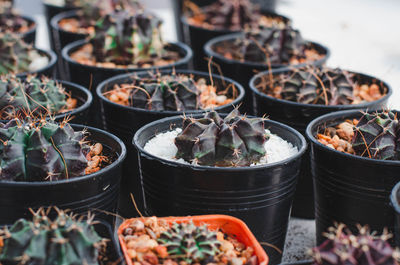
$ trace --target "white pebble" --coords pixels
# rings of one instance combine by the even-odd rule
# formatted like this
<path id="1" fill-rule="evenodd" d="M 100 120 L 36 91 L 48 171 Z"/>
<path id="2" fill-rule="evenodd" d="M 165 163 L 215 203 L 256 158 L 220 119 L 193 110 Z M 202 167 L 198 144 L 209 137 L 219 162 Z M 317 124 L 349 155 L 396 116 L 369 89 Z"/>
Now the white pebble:
<path id="1" fill-rule="evenodd" d="M 41 55 L 36 51 L 32 51 L 29 53 L 29 57 L 30 57 L 32 61 L 29 65 L 28 67 L 30 72 L 34 72 L 42 69 L 48 65 L 49 63 L 49 59 L 47 56 L 43 56 Z"/>

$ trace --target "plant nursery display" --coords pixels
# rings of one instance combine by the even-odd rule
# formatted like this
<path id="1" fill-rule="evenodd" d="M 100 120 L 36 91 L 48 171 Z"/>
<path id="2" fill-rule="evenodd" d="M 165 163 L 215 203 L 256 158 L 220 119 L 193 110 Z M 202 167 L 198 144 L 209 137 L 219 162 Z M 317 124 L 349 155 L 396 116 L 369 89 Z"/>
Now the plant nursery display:
<path id="1" fill-rule="evenodd" d="M 133 80 L 129 83 L 115 84 L 113 89 L 103 93 L 111 101 L 121 105 L 157 111 L 169 110 L 170 111 L 180 111 L 206 109 L 213 109 L 220 106 L 231 104 L 239 95 L 238 89 L 232 83 L 226 87 L 216 86 L 212 80 L 209 85 L 204 77 L 195 79 L 194 75 L 190 74 L 177 74 L 174 72 L 170 74 L 163 74 L 158 72 L 151 76 Z"/>
<path id="2" fill-rule="evenodd" d="M 217 215 L 213 216 L 209 215 L 203 216 L 159 218 L 155 217 L 129 219 L 122 224 L 118 231 L 119 237 L 127 264 L 145 263 L 158 264 L 245 264 L 250 265 L 267 264 L 268 258 L 244 223 L 237 219 L 229 216 Z"/>
<path id="3" fill-rule="evenodd" d="M 311 253 L 313 257 L 315 265 L 333 265 L 346 264 L 350 265 L 371 264 L 377 264 L 396 265 L 400 264 L 400 253 L 399 249 L 393 249 L 389 242 L 392 236 L 385 230 L 381 235 L 377 235 L 375 232 L 371 232 L 367 226 L 358 226 L 358 233 L 352 233 L 344 224 L 340 224 L 335 227 L 330 227 L 328 231 L 325 235 L 327 239 L 320 245 L 312 249 Z"/>
<path id="4" fill-rule="evenodd" d="M 111 240 L 101 237 L 98 233 L 95 228 L 96 221 L 93 220 L 94 216 L 89 213 L 85 219 L 68 212 L 55 208 L 51 207 L 47 209 L 41 208 L 36 211 L 31 210 L 33 215 L 32 219 L 19 219 L 11 226 L 3 228 L 0 232 L 0 263 L 12 265 L 23 264 L 42 264 L 46 265 L 65 264 L 81 264 L 94 265 L 111 264 L 107 252 L 107 245 L 111 244 Z"/>
<path id="5" fill-rule="evenodd" d="M 14 75 L 6 75 L 0 77 L 0 119 L 7 120 L 17 117 L 25 116 L 26 114 L 31 115 L 49 114 L 52 115 L 69 112 L 75 109 L 79 101 L 66 91 L 62 84 L 52 79 L 43 76 L 40 78 L 29 74 L 24 80 Z"/>
<path id="6" fill-rule="evenodd" d="M 85 131 L 75 131 L 69 124 L 65 122 L 58 124 L 51 121 L 41 120 L 23 120 L 15 119 L 5 123 L 0 123 L 0 137 L 3 144 L 0 145 L 1 157 L 0 168 L 1 166 L 0 180 L 25 181 L 51 181 L 67 179 L 77 177 L 95 172 L 106 166 L 112 162 L 112 157 L 108 157 L 102 154 L 103 148 L 102 144 L 87 142 Z"/>

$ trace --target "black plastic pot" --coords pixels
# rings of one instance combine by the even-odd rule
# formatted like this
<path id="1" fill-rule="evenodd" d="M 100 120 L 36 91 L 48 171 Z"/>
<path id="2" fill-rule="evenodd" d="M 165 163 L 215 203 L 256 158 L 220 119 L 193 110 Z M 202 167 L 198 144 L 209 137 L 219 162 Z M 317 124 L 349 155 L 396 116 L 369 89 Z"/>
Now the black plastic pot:
<path id="1" fill-rule="evenodd" d="M 183 112 L 175 111 L 153 111 L 132 107 L 124 106 L 113 102 L 106 98 L 103 93 L 113 88 L 115 84 L 129 83 L 138 78 L 150 76 L 148 71 L 135 74 L 127 74 L 119 75 L 104 81 L 98 86 L 96 90 L 97 96 L 100 100 L 106 130 L 120 137 L 126 145 L 128 153 L 127 158 L 124 164 L 123 177 L 121 184 L 121 191 L 119 208 L 119 212 L 122 216 L 129 217 L 133 217 L 137 215 L 135 208 L 130 199 L 130 193 L 133 194 L 140 210 L 143 209 L 143 204 L 142 187 L 139 174 L 137 151 L 131 144 L 134 133 L 143 126 L 148 123 L 154 121 L 167 117 L 182 115 Z M 237 99 L 232 102 L 232 104 L 215 108 L 215 110 L 221 113 L 228 113 L 236 106 L 240 104 L 244 96 L 244 90 L 241 85 L 231 79 L 222 77 L 218 75 L 212 75 L 215 85 L 222 85 L 222 79 L 228 84 L 233 83 L 239 91 Z M 193 74 L 196 79 L 202 77 L 209 80 L 209 73 L 186 70 L 176 70 L 175 72 L 179 74 Z M 204 112 L 204 110 L 185 111 L 186 114 L 196 114 Z M 160 73 L 170 74 L 173 70 L 165 70 Z"/>
<path id="2" fill-rule="evenodd" d="M 260 241 L 269 243 L 282 250 L 284 245 L 292 199 L 294 194 L 302 156 L 306 149 L 306 142 L 303 136 L 293 129 L 283 124 L 268 120 L 265 125 L 271 132 L 280 136 L 298 148 L 298 154 L 279 162 L 257 166 L 232 168 L 224 167 L 197 166 L 189 164 L 184 164 L 159 158 L 145 151 L 143 147 L 155 134 L 164 132 L 181 126 L 183 117 L 172 117 L 159 120 L 146 125 L 136 132 L 133 142 L 139 153 L 139 160 L 140 172 L 143 184 L 146 214 L 150 215 L 163 216 L 180 216 L 204 214 L 226 214 L 240 218 L 245 222 Z M 270 259 L 270 264 L 278 264 L 282 256 L 274 249 L 265 247 Z"/>
<path id="3" fill-rule="evenodd" d="M 66 78 L 65 67 L 65 63 L 62 59 L 61 51 L 66 45 L 75 41 L 85 39 L 87 36 L 87 34 L 83 34 L 66 31 L 59 27 L 59 23 L 62 19 L 71 18 L 78 18 L 77 10 L 72 10 L 63 12 L 56 15 L 51 19 L 50 24 L 50 29 L 51 33 L 54 43 L 54 49 L 61 60 L 58 61 L 58 65 L 59 73 L 61 77 Z"/>
<path id="4" fill-rule="evenodd" d="M 208 64 L 207 55 L 204 50 L 204 45 L 210 40 L 216 37 L 220 36 L 234 33 L 238 33 L 238 31 L 234 31 L 223 29 L 215 29 L 213 30 L 201 27 L 188 23 L 187 17 L 183 16 L 180 18 L 183 26 L 183 34 L 185 42 L 192 48 L 193 52 L 193 59 L 195 70 L 208 71 Z M 272 12 L 264 12 L 263 15 L 270 17 L 277 17 L 281 18 L 286 23 L 290 23 L 290 19 Z M 223 71 L 226 70 L 222 66 Z"/>
<path id="5" fill-rule="evenodd" d="M 28 22 L 28 23 L 31 27 L 29 30 L 23 33 L 18 33 L 18 34 L 24 41 L 25 42 L 29 44 L 33 44 L 35 43 L 36 35 L 37 24 L 33 18 L 29 16 L 23 15 L 17 15 L 23 18 L 24 20 Z M 3 16 L 3 14 L 0 14 L 1 15 Z"/>
<path id="6" fill-rule="evenodd" d="M 214 51 L 213 47 L 219 43 L 233 41 L 244 36 L 242 33 L 235 33 L 214 38 L 207 42 L 204 47 L 205 54 L 209 57 L 213 57 L 213 61 L 220 66 L 225 76 L 232 78 L 239 82 L 246 90 L 245 104 L 244 109 L 253 115 L 252 99 L 252 95 L 251 91 L 248 87 L 250 79 L 258 72 L 268 70 L 267 64 L 248 62 L 242 62 L 238 60 L 231 60 L 226 58 L 222 55 Z M 314 61 L 309 64 L 317 66 L 325 64 L 325 63 L 330 55 L 328 48 L 320 44 L 312 42 L 307 42 L 308 45 L 312 47 L 320 53 L 326 55 L 319 60 Z M 293 68 L 299 68 L 305 66 L 305 64 L 290 65 L 280 64 L 272 64 L 270 68 L 275 69 L 280 68 L 284 69 Z"/>
<path id="7" fill-rule="evenodd" d="M 97 172 L 87 175 L 70 179 L 50 182 L 26 182 L 0 181 L 0 224 L 9 224 L 14 222 L 20 218 L 29 218 L 31 215 L 29 208 L 36 209 L 40 207 L 52 206 L 56 206 L 63 209 L 69 209 L 78 214 L 87 212 L 89 210 L 94 211 L 100 218 L 104 215 L 97 213 L 97 209 L 110 212 L 116 212 L 120 183 L 122 163 L 126 155 L 126 148 L 122 141 L 115 136 L 107 132 L 95 128 L 87 127 L 80 125 L 73 125 L 73 128 L 81 130 L 86 127 L 90 135 L 89 139 L 102 144 L 105 153 L 116 154 L 116 160 L 110 165 Z M 113 218 L 109 216 L 104 216 L 104 218 L 112 221 Z"/>
<path id="8" fill-rule="evenodd" d="M 400 247 L 400 206 L 399 202 L 400 196 L 400 182 L 394 186 L 394 187 L 391 194 L 390 201 L 391 199 L 391 204 L 394 210 L 395 219 L 394 220 L 394 235 L 395 245 L 398 247 Z"/>
<path id="9" fill-rule="evenodd" d="M 399 182 L 400 161 L 377 160 L 339 152 L 320 143 L 316 140 L 315 136 L 319 129 L 331 126 L 335 126 L 346 119 L 360 118 L 363 114 L 358 110 L 347 110 L 324 115 L 312 121 L 307 127 L 306 135 L 311 144 L 311 166 L 314 184 L 316 226 L 317 234 L 317 244 L 323 243 L 324 239 L 322 233 L 336 222 L 345 223 L 354 233 L 358 231 L 355 224 L 368 224 L 372 231 L 382 232 L 384 227 L 388 227 L 389 231 L 393 231 L 394 225 L 393 209 L 390 205 L 390 194 L 395 184 Z"/>
<path id="10" fill-rule="evenodd" d="M 269 74 L 269 70 L 258 74 L 251 79 L 249 85 L 253 95 L 253 105 L 255 115 L 262 116 L 265 114 L 272 119 L 286 124 L 294 128 L 304 135 L 308 124 L 314 119 L 322 115 L 336 111 L 354 109 L 360 109 L 378 110 L 386 107 L 387 102 L 393 91 L 388 84 L 371 76 L 360 73 L 351 72 L 355 74 L 355 80 L 369 84 L 375 82 L 381 84 L 385 89 L 383 92 L 387 94 L 376 101 L 354 105 L 342 105 L 330 106 L 310 104 L 304 104 L 275 98 L 259 91 L 255 86 L 262 80 L 261 77 Z M 295 197 L 293 202 L 292 215 L 297 217 L 314 219 L 314 207 L 313 188 L 310 165 L 309 150 L 308 150 L 302 161 L 302 165 Z M 272 75 L 279 75 L 283 73 L 291 72 L 291 70 L 285 69 L 275 69 L 271 71 Z"/>
<path id="11" fill-rule="evenodd" d="M 182 43 L 172 43 L 168 44 L 168 49 L 179 52 L 183 58 L 176 62 L 165 66 L 146 68 L 129 68 L 125 69 L 113 68 L 103 68 L 86 65 L 81 64 L 71 59 L 69 55 L 70 53 L 75 51 L 87 43 L 85 40 L 81 40 L 68 44 L 62 51 L 62 55 L 67 64 L 67 68 L 70 81 L 80 84 L 92 91 L 103 81 L 116 75 L 130 72 L 147 71 L 157 69 L 161 70 L 166 69 L 186 69 L 192 56 L 192 51 L 188 46 Z M 100 106 L 98 98 L 94 95 L 94 101 L 90 110 L 89 119 L 90 119 L 89 123 L 97 127 L 102 126 Z"/>
<path id="12" fill-rule="evenodd" d="M 315 263 L 311 260 L 306 260 L 304 261 L 291 262 L 287 263 L 282 263 L 279 265 L 311 265 Z"/>
<path id="13" fill-rule="evenodd" d="M 29 74 L 34 74 L 39 75 L 37 76 L 44 75 L 49 77 L 53 77 L 55 74 L 55 66 L 57 61 L 57 57 L 55 53 L 53 51 L 49 50 L 44 50 L 36 48 L 35 49 L 39 51 L 40 54 L 45 55 L 49 58 L 49 62 L 48 65 L 34 72 L 26 72 L 17 74 L 18 77 L 25 77 Z"/>
<path id="14" fill-rule="evenodd" d="M 93 99 L 92 94 L 85 88 L 81 86 L 67 81 L 57 80 L 57 82 L 61 84 L 65 89 L 66 92 L 71 94 L 72 97 L 78 100 L 77 106 L 74 110 L 60 114 L 54 116 L 54 119 L 59 122 L 63 121 L 66 117 L 70 117 L 73 123 L 78 124 L 87 124 L 87 117 L 89 108 L 92 103 Z M 0 122 L 7 122 L 4 120 L 0 120 Z"/>

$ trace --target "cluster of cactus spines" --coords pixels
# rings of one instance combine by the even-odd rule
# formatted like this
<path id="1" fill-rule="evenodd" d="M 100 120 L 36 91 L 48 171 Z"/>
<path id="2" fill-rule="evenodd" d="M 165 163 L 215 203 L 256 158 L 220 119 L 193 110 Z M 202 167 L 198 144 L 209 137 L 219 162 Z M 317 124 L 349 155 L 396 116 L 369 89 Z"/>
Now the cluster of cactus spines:
<path id="1" fill-rule="evenodd" d="M 334 69 L 326 68 L 310 68 L 309 67 L 302 69 L 295 69 L 288 77 L 286 74 L 282 74 L 275 85 L 280 85 L 282 89 L 281 95 L 283 100 L 288 100 L 306 104 L 338 105 L 346 105 L 351 104 L 354 98 L 353 94 L 353 90 L 356 84 L 353 80 L 353 75 L 346 71 L 338 68 Z"/>
<path id="2" fill-rule="evenodd" d="M 205 114 L 203 118 L 197 119 L 184 117 L 182 132 L 175 138 L 175 144 L 178 150 L 175 158 L 182 158 L 186 161 L 201 165 L 214 166 L 248 166 L 259 161 L 267 153 L 264 146 L 267 136 L 264 127 L 265 118 L 248 118 L 245 116 L 241 116 L 238 110 L 235 109 L 223 119 L 214 111 Z"/>
<path id="3" fill-rule="evenodd" d="M 153 15 L 148 13 L 143 10 L 138 10 L 133 13 L 126 10 L 117 10 L 98 20 L 95 26 L 95 33 L 91 40 L 94 51 L 94 55 L 97 61 L 106 62 L 112 62 L 121 65 L 137 64 L 141 63 L 143 64 L 151 62 L 156 58 L 160 58 L 164 51 L 164 45 L 160 34 L 161 20 Z"/>
<path id="4" fill-rule="evenodd" d="M 81 217 L 79 218 L 56 208 L 45 210 L 41 207 L 37 212 L 33 212 L 33 220 L 20 219 L 13 224 L 9 229 L 5 228 L 2 232 L 2 237 L 4 242 L 4 246 L 0 256 L 0 263 L 13 265 L 22 264 L 34 264 L 51 265 L 55 264 L 70 265 L 82 264 L 89 265 L 99 265 L 99 253 L 104 250 L 106 243 L 106 239 L 101 238 L 94 229 L 93 215 L 89 214 L 85 220 Z M 53 219 L 48 216 L 51 211 L 56 211 L 56 217 Z"/>
<path id="5" fill-rule="evenodd" d="M 85 140 L 85 131 L 75 131 L 66 121 L 59 124 L 52 121 L 40 120 L 31 121 L 27 119 L 23 121 L 15 119 L 5 123 L 0 123 L 0 180 L 21 181 L 47 181 L 67 179 L 84 175 L 88 162 L 86 155 L 90 152 L 90 147 Z"/>
<path id="6" fill-rule="evenodd" d="M 165 110 L 179 111 L 190 110 L 194 110 L 199 108 L 199 98 L 198 100 L 199 93 L 197 89 L 195 81 L 191 77 L 184 75 L 171 74 L 162 76 L 158 75 L 153 78 L 144 79 L 140 79 L 131 94 L 131 98 L 130 100 L 133 107 L 143 108 L 156 111 Z"/>
<path id="7" fill-rule="evenodd" d="M 44 77 L 38 78 L 31 75 L 24 80 L 19 78 L 14 75 L 7 75 L 0 78 L 0 117 L 7 119 L 11 117 L 19 116 L 22 112 L 26 111 L 32 114 L 39 113 L 50 113 L 52 114 L 57 113 L 63 109 L 66 105 L 66 100 L 67 96 L 61 84 L 58 83 L 54 80 Z"/>
<path id="8" fill-rule="evenodd" d="M 269 64 L 277 64 L 288 63 L 293 59 L 305 59 L 305 42 L 301 36 L 299 31 L 288 26 L 282 29 L 276 28 L 263 28 L 256 31 L 250 31 L 245 33 L 245 37 L 242 43 L 239 44 L 242 50 L 241 54 L 242 54 L 244 60 L 253 62 L 257 62 Z"/>
<path id="9" fill-rule="evenodd" d="M 31 60 L 29 54 L 33 49 L 30 45 L 26 44 L 18 35 L 8 32 L 4 33 L 0 32 L 0 75 L 12 73 L 20 73 L 29 71 L 29 67 Z"/>
<path id="10" fill-rule="evenodd" d="M 173 223 L 167 231 L 162 232 L 158 240 L 159 244 L 166 247 L 169 255 L 172 256 L 177 257 L 177 260 L 188 262 L 189 264 L 198 263 L 202 263 L 202 261 L 212 258 L 220 252 L 220 243 L 217 239 L 217 233 L 213 231 L 210 231 L 206 225 L 200 226 L 194 225 L 192 221 L 188 223 Z"/>
<path id="11" fill-rule="evenodd" d="M 358 122 L 354 129 L 354 135 L 352 141 L 353 148 L 356 154 L 365 157 L 384 160 L 396 160 L 400 158 L 399 146 L 400 128 L 397 116 L 392 111 L 382 111 L 384 112 L 369 113 L 365 113 Z"/>
<path id="12" fill-rule="evenodd" d="M 343 224 L 341 224 L 336 227 L 331 227 L 325 235 L 328 239 L 319 246 L 312 249 L 311 253 L 314 259 L 314 265 L 360 265 L 364 264 L 375 265 L 398 265 L 400 261 L 400 252 L 396 249 L 392 248 L 388 241 L 392 236 L 385 230 L 382 235 L 378 236 L 370 232 L 367 226 L 357 228 L 359 229 L 358 235 L 352 234 L 350 230 Z"/>

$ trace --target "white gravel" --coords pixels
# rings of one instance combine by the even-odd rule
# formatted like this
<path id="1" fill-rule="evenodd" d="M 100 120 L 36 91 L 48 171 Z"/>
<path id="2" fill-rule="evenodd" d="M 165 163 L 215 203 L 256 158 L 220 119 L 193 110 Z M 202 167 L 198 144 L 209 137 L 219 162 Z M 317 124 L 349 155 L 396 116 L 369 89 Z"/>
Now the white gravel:
<path id="1" fill-rule="evenodd" d="M 40 70 L 45 67 L 49 64 L 49 58 L 40 54 L 36 50 L 32 50 L 34 51 L 29 52 L 29 56 L 32 61 L 31 62 L 28 67 L 30 72 L 34 72 Z"/>
<path id="2" fill-rule="evenodd" d="M 190 164 L 182 159 L 176 159 L 175 156 L 177 152 L 177 148 L 174 143 L 175 137 L 182 131 L 179 127 L 177 129 L 163 133 L 158 134 L 147 142 L 144 147 L 144 150 L 156 156 L 167 160 L 174 161 L 182 163 Z M 268 141 L 264 145 L 266 151 L 266 155 L 257 163 L 252 165 L 266 164 L 280 161 L 290 157 L 294 155 L 298 152 L 297 147 L 295 147 L 290 143 L 276 135 L 270 133 L 269 130 L 265 130 L 270 137 Z"/>

